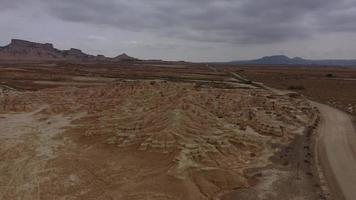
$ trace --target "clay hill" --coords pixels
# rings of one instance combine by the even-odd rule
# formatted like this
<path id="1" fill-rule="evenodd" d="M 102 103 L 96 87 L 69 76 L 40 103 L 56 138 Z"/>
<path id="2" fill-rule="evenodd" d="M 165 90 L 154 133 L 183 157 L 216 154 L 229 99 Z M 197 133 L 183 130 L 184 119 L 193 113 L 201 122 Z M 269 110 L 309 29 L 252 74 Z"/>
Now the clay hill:
<path id="1" fill-rule="evenodd" d="M 62 197 L 76 197 L 72 199 L 94 199 L 161 200 L 192 200 L 225 199 L 220 197 L 234 190 L 245 191 L 255 187 L 257 183 L 253 171 L 264 168 L 273 164 L 270 158 L 276 150 L 276 145 L 285 145 L 302 134 L 305 129 L 316 117 L 314 110 L 304 99 L 280 95 L 239 83 L 231 83 L 228 89 L 216 88 L 209 84 L 183 83 L 160 81 L 127 81 L 111 84 L 83 88 L 69 87 L 61 87 L 30 92 L 8 91 L 6 96 L 0 98 L 0 126 L 3 132 L 0 136 L 0 158 L 4 164 L 0 165 L 0 183 L 8 187 L 0 187 L 0 194 L 6 199 L 14 199 L 20 195 L 26 199 L 34 199 L 39 196 L 43 199 L 58 199 Z M 271 169 L 260 174 L 270 180 L 258 189 L 258 199 L 282 199 L 280 198 L 265 198 L 265 191 L 273 190 L 275 180 L 294 180 L 296 175 L 275 169 Z M 301 182 L 307 175 L 299 174 Z M 299 199 L 316 199 L 303 197 Z"/>
<path id="2" fill-rule="evenodd" d="M 54 48 L 52 44 L 48 43 L 43 44 L 22 40 L 17 39 L 13 39 L 9 45 L 0 48 L 0 60 L 7 61 L 76 61 L 80 62 L 101 61 L 107 61 L 111 62 L 120 61 L 132 61 L 139 60 L 124 54 L 120 55 L 114 58 L 111 58 L 100 55 L 95 56 L 87 54 L 78 49 L 72 48 L 68 50 L 61 50 Z"/>

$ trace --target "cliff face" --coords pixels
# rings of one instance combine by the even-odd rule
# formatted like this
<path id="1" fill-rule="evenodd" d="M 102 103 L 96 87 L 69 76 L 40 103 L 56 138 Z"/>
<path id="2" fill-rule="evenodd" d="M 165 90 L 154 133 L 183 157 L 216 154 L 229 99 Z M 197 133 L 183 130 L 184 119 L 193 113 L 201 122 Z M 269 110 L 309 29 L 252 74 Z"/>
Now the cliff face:
<path id="1" fill-rule="evenodd" d="M 38 43 L 22 40 L 16 39 L 12 39 L 10 45 L 9 43 L 8 47 L 17 48 L 21 48 L 25 47 L 30 48 L 45 49 L 49 50 L 54 49 L 53 45 L 49 43 L 45 43 L 45 44 Z"/>
<path id="2" fill-rule="evenodd" d="M 44 44 L 37 43 L 21 40 L 13 39 L 10 44 L 0 49 L 0 59 L 5 60 L 49 60 L 64 59 L 64 57 L 61 52 L 53 47 L 53 45 L 48 43 Z"/>
<path id="3" fill-rule="evenodd" d="M 72 48 L 69 50 L 59 50 L 53 47 L 53 45 L 49 43 L 45 43 L 45 44 L 16 39 L 13 39 L 9 45 L 0 48 L 0 60 L 17 61 L 77 61 L 81 62 L 82 61 L 86 62 L 89 61 L 110 61 L 114 62 L 118 61 L 139 60 L 124 54 L 114 58 L 109 58 L 102 55 L 95 56 L 87 54 L 78 49 Z"/>
<path id="4" fill-rule="evenodd" d="M 81 50 L 72 48 L 69 50 L 62 51 L 62 55 L 66 58 L 64 59 L 77 60 L 75 59 L 83 60 L 92 59 L 90 60 L 95 60 L 95 56 L 89 55 L 82 52 Z"/>

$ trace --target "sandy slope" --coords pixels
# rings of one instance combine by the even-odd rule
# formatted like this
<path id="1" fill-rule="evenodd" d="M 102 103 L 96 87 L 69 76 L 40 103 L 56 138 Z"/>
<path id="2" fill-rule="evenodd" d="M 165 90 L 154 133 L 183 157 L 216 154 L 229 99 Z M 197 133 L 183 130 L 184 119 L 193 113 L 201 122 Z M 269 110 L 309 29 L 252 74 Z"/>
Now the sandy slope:
<path id="1" fill-rule="evenodd" d="M 22 113 L 0 114 L 0 128 L 1 126 L 0 139 L 1 143 L 0 150 L 0 200 L 11 199 L 43 199 L 41 195 L 41 186 L 46 179 L 43 175 L 47 173 L 52 174 L 56 168 L 48 167 L 48 161 L 57 157 L 56 150 L 64 145 L 64 140 L 59 140 L 55 138 L 65 130 L 62 128 L 69 126 L 72 119 L 59 115 L 51 116 L 45 120 L 40 120 L 37 114 L 47 107 L 43 107 L 30 113 Z"/>
<path id="2" fill-rule="evenodd" d="M 338 110 L 322 104 L 316 103 L 312 103 L 321 111 L 321 123 L 319 127 L 319 132 L 321 133 L 318 139 L 318 147 L 320 163 L 321 164 L 326 176 L 327 182 L 330 183 L 330 188 L 335 195 L 334 199 L 343 199 L 352 200 L 356 198 L 356 133 L 350 116 Z"/>

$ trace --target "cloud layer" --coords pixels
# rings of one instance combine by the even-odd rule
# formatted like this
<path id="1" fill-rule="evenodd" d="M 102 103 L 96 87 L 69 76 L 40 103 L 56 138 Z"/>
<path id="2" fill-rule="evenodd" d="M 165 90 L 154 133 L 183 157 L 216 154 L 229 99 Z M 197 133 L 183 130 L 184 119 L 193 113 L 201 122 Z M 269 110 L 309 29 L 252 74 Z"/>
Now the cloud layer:
<path id="1" fill-rule="evenodd" d="M 82 23 L 90 23 L 100 25 L 106 25 L 132 31 L 150 31 L 165 36 L 171 36 L 180 38 L 212 42 L 252 43 L 254 44 L 279 42 L 291 39 L 298 39 L 311 36 L 320 30 L 341 31 L 354 31 L 356 21 L 356 7 L 354 2 L 345 0 L 338 1 L 330 0 L 263 0 L 179 0 L 153 0 L 148 2 L 144 0 L 109 0 L 105 1 L 87 0 L 85 2 L 77 0 L 51 1 L 45 1 L 53 15 L 63 20 Z"/>
<path id="2" fill-rule="evenodd" d="M 232 45 L 243 47 L 256 46 L 267 47 L 271 45 L 282 45 L 290 42 L 311 40 L 322 35 L 343 34 L 356 34 L 356 0 L 259 0 L 146 0 L 108 0 L 104 1 L 90 0 L 37 0 L 31 1 L 31 6 L 27 6 L 28 2 L 24 1 L 0 0 L 0 11 L 13 12 L 13 16 L 20 11 L 28 12 L 31 16 L 42 15 L 60 23 L 82 26 L 91 27 L 95 29 L 111 30 L 113 32 L 124 32 L 136 34 L 138 38 L 136 42 L 145 39 L 150 41 L 145 41 L 146 45 L 153 46 L 157 43 L 163 44 L 160 38 L 167 38 L 191 45 L 197 43 L 198 50 L 207 45 L 216 44 L 221 46 Z M 103 35 L 97 33 L 88 33 L 89 38 L 105 38 L 105 32 Z M 31 12 L 40 10 L 42 14 Z M 163 46 L 173 45 L 173 41 Z M 80 32 L 77 34 L 86 34 Z"/>

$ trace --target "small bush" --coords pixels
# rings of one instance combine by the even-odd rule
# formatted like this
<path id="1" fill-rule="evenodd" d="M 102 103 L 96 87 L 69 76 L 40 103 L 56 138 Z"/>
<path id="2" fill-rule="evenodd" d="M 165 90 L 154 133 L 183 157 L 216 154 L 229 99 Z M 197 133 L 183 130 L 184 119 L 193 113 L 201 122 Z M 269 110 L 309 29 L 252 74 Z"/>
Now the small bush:
<path id="1" fill-rule="evenodd" d="M 325 77 L 331 78 L 335 77 L 335 75 L 330 73 L 325 75 L 327 76 Z"/>
<path id="2" fill-rule="evenodd" d="M 293 86 L 289 86 L 288 89 L 291 90 L 303 90 L 306 88 L 304 86 L 296 85 L 297 86 L 291 85 Z"/>

